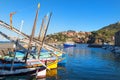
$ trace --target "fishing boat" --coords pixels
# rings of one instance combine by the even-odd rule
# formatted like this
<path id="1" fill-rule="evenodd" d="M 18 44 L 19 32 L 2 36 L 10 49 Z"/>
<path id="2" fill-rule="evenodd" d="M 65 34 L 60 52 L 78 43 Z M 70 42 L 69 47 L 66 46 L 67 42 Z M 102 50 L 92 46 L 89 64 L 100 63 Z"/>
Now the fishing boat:
<path id="1" fill-rule="evenodd" d="M 63 44 L 64 48 L 71 47 L 75 47 L 77 45 L 73 42 L 66 42 Z"/>
<path id="2" fill-rule="evenodd" d="M 44 51 L 42 51 L 40 55 L 39 59 L 42 63 L 46 64 L 46 66 L 50 69 L 51 69 L 57 68 L 58 62 L 62 59 L 57 57 L 58 56 L 55 56 L 51 53 L 47 51 L 42 52 Z M 14 63 L 20 63 L 24 62 L 23 58 L 24 58 L 26 51 L 22 50 L 18 50 L 14 53 L 12 54 L 15 54 L 15 59 L 13 55 L 12 57 L 11 54 L 6 56 L 4 56 L 1 58 L 0 59 L 1 62 L 6 63 L 11 63 L 11 62 L 14 58 Z M 27 59 L 30 61 L 30 59 L 37 59 L 38 57 L 37 53 L 33 53 L 37 51 L 31 51 L 31 53 L 30 51 L 31 55 L 29 55 Z"/>
<path id="3" fill-rule="evenodd" d="M 37 75 L 38 78 L 39 77 L 45 77 L 46 75 L 46 67 L 43 66 L 40 62 L 41 61 L 35 60 L 28 60 L 27 63 L 22 63 L 24 62 L 18 63 L 13 63 L 15 64 L 9 63 L 5 63 L 1 61 L 0 68 L 0 77 L 7 76 L 12 76 L 27 75 Z M 41 74 L 42 73 L 42 75 L 38 75 Z M 36 73 L 37 71 L 37 74 Z"/>
<path id="4" fill-rule="evenodd" d="M 42 63 L 46 64 L 46 65 L 49 69 L 53 69 L 57 68 L 58 62 L 61 61 L 62 58 L 59 58 L 53 55 L 52 53 L 48 52 L 42 52 L 39 54 L 41 54 L 39 58 L 39 59 Z M 24 54 L 19 52 L 16 52 L 16 58 L 18 59 L 20 59 L 15 61 L 18 62 L 20 61 L 18 60 L 22 60 L 22 59 L 24 56 Z M 37 60 L 38 55 L 34 53 L 33 52 L 33 56 L 29 56 L 28 58 L 32 59 L 34 55 L 34 59 L 35 57 Z"/>
<path id="5" fill-rule="evenodd" d="M 46 44 L 48 43 L 43 43 L 44 39 L 43 38 L 40 42 L 39 39 L 37 39 L 33 37 L 33 41 L 31 42 L 35 42 L 38 46 L 41 46 L 44 48 L 47 48 L 47 50 L 51 51 L 51 50 L 55 53 L 60 53 L 56 56 L 61 55 L 62 55 L 63 51 L 60 50 L 53 46 Z M 19 34 L 24 37 L 28 39 L 30 38 L 30 36 L 22 32 L 21 32 L 15 28 L 13 27 L 12 26 L 12 30 L 10 29 L 10 25 L 9 25 L 6 23 L 2 21 L 0 21 L 0 25 L 6 28 L 7 28 L 7 29 L 17 33 L 18 34 Z M 0 32 L 0 34 L 4 36 L 6 39 L 6 35 Z M 45 33 L 46 32 L 42 32 L 40 33 Z M 7 39 L 10 39 L 8 36 Z M 37 50 L 40 51 L 41 51 L 41 49 Z M 46 36 L 41 37 L 44 38 Z M 40 34 L 42 35 L 44 34 Z M 25 41 L 24 43 L 26 43 Z M 43 21 L 44 21 L 44 20 L 43 19 Z M 43 31 L 44 31 L 44 30 L 43 29 Z M 13 40 L 12 39 L 12 41 L 13 41 Z M 42 44 L 43 45 L 41 45 L 41 44 Z"/>
<path id="6" fill-rule="evenodd" d="M 52 46 L 49 45 L 45 43 L 44 42 L 45 37 L 48 26 L 50 21 L 51 16 L 51 12 L 49 17 L 48 15 L 44 17 L 41 27 L 39 37 L 38 35 L 38 39 L 34 37 L 36 25 L 36 22 L 38 17 L 38 13 L 40 6 L 39 4 L 38 7 L 38 8 L 36 12 L 36 16 L 35 18 L 33 27 L 32 32 L 30 36 L 25 34 L 26 33 L 21 32 L 21 30 L 19 30 L 13 27 L 11 23 L 11 25 L 9 25 L 0 20 L 0 25 L 3 26 L 9 30 L 17 33 L 21 35 L 29 40 L 28 42 L 28 46 L 27 49 L 20 45 L 19 42 L 20 41 L 16 41 L 12 39 L 8 36 L 1 32 L 0 33 L 2 35 L 9 40 L 10 40 L 16 44 L 16 47 L 23 48 L 21 49 L 25 50 L 25 52 L 23 57 L 20 56 L 22 55 L 17 55 L 17 48 L 15 48 L 14 54 L 15 53 L 13 57 L 7 56 L 3 56 L 5 57 L 0 58 L 0 76 L 2 76 L 23 75 L 29 74 L 30 75 L 36 75 L 36 78 L 43 77 L 47 76 L 46 75 L 46 69 L 50 69 L 57 68 L 57 64 L 59 61 L 59 60 L 55 54 L 56 58 L 54 57 L 49 57 L 49 58 L 47 57 L 45 58 L 46 55 L 40 56 L 41 54 L 40 52 L 42 48 L 47 48 L 48 51 L 50 51 L 49 47 L 50 48 L 54 51 L 50 53 L 53 54 L 55 53 L 52 53 L 56 51 L 60 52 L 61 52 L 61 51 Z M 32 54 L 32 48 L 31 50 L 33 43 L 36 43 L 38 47 L 37 47 L 38 52 L 36 54 Z M 13 21 L 9 21 L 11 22 Z M 42 57 L 44 58 L 41 58 Z"/>
<path id="7" fill-rule="evenodd" d="M 22 60 L 19 61 L 19 59 L 16 59 L 16 53 L 17 48 L 14 49 L 16 50 L 11 52 L 15 52 L 15 54 L 13 54 L 12 58 L 10 57 L 0 59 L 0 77 L 9 76 L 25 75 L 27 74 L 30 75 L 36 75 L 36 78 L 41 77 L 45 77 L 46 75 L 46 68 L 47 68 L 45 64 L 43 63 L 38 59 L 28 59 L 28 55 L 32 52 L 30 52 L 31 50 L 31 46 L 33 45 L 31 45 L 33 38 L 35 30 L 37 18 L 38 17 L 38 13 L 40 6 L 40 4 L 38 4 L 38 6 L 35 19 L 34 22 L 34 23 L 31 36 L 29 38 L 29 42 L 27 52 L 25 55 L 24 60 L 20 61 Z M 19 45 L 18 40 L 16 41 L 9 39 L 11 38 L 1 32 L 2 35 L 6 38 L 14 42 L 15 42 L 16 46 L 16 47 L 20 47 L 20 46 L 23 47 L 20 45 Z M 15 28 L 12 26 L 12 23 L 11 24 L 9 29 L 12 30 Z M 11 15 L 10 17 L 10 22 L 13 22 L 11 20 Z M 16 60 L 18 61 L 20 62 L 16 62 Z"/>
<path id="8" fill-rule="evenodd" d="M 52 56 L 51 52 L 55 53 L 53 54 L 55 55 L 59 57 L 60 57 L 64 54 L 61 52 L 50 50 L 50 51 L 43 49 L 41 49 L 40 55 L 43 56 L 49 56 L 51 54 Z"/>

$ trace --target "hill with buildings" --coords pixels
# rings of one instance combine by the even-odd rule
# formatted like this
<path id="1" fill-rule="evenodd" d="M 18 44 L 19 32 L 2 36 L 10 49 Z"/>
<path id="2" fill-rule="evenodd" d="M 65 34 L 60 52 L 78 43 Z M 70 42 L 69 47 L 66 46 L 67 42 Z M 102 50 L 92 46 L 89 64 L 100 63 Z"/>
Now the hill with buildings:
<path id="1" fill-rule="evenodd" d="M 100 29 L 96 31 L 88 32 L 81 32 L 83 31 L 77 32 L 73 30 L 70 30 L 57 33 L 53 34 L 47 35 L 46 40 L 47 42 L 52 43 L 61 42 L 65 42 L 70 41 L 78 43 L 94 43 L 101 44 L 105 42 L 109 42 L 114 43 L 114 36 L 116 32 L 120 30 L 120 22 L 116 22 L 118 23 L 111 24 Z"/>
<path id="2" fill-rule="evenodd" d="M 91 32 L 81 32 L 83 31 L 77 32 L 73 30 L 67 30 L 69 31 L 65 31 L 53 34 L 48 35 L 47 34 L 46 41 L 50 43 L 61 42 L 61 43 L 66 42 L 73 42 L 82 43 L 86 43 L 88 40 L 88 36 L 91 35 Z"/>

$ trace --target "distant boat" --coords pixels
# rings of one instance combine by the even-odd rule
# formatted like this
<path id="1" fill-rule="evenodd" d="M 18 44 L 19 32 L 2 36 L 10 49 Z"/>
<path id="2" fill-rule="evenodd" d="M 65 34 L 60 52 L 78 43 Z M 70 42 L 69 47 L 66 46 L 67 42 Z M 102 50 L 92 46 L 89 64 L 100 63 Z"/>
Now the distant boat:
<path id="1" fill-rule="evenodd" d="M 67 42 L 63 44 L 64 48 L 71 47 L 76 47 L 76 44 L 73 42 Z"/>

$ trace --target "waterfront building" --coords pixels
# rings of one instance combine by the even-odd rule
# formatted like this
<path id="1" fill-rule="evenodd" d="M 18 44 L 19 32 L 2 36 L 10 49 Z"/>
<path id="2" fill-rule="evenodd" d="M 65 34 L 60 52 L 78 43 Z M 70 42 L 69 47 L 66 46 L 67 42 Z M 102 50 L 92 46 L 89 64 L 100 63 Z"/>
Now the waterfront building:
<path id="1" fill-rule="evenodd" d="M 120 31 L 119 31 L 115 33 L 115 46 L 120 46 Z"/>

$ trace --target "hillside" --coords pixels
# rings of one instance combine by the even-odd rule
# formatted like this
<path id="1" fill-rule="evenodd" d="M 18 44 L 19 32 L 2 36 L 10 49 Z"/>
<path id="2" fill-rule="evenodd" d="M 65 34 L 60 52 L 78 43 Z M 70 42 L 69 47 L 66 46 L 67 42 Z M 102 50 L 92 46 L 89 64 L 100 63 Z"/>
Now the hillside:
<path id="1" fill-rule="evenodd" d="M 116 32 L 120 30 L 120 22 L 116 22 L 118 23 L 111 24 L 100 29 L 101 30 L 95 31 L 95 36 L 97 39 L 101 39 L 105 41 L 106 42 L 113 42 L 114 40 L 114 36 L 115 32 Z"/>
<path id="2" fill-rule="evenodd" d="M 114 36 L 115 32 L 119 31 L 120 29 L 120 22 L 116 22 L 118 23 L 111 24 L 100 29 L 96 31 L 90 32 L 81 32 L 83 31 L 78 32 L 71 30 L 61 32 L 49 35 L 47 35 L 46 40 L 46 41 L 51 43 L 62 42 L 71 41 L 79 43 L 94 43 L 101 44 L 105 42 L 115 43 L 114 42 Z"/>
<path id="3" fill-rule="evenodd" d="M 47 35 L 46 40 L 46 42 L 52 43 L 56 43 L 61 42 L 62 43 L 70 41 L 71 42 L 85 43 L 88 41 L 88 36 L 91 35 L 91 32 L 81 32 L 83 31 L 78 32 L 71 30 L 67 30 L 69 31 L 65 31 L 53 34 L 49 35 Z"/>
<path id="4" fill-rule="evenodd" d="M 96 32 L 98 33 L 105 33 L 109 35 L 114 35 L 114 33 L 120 30 L 120 22 L 116 22 L 118 23 L 107 25 L 109 26 L 106 26 L 101 29 Z"/>

